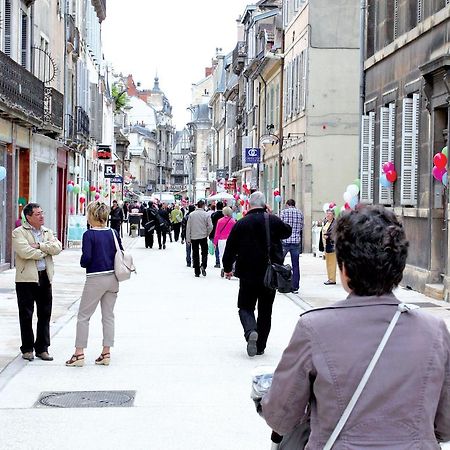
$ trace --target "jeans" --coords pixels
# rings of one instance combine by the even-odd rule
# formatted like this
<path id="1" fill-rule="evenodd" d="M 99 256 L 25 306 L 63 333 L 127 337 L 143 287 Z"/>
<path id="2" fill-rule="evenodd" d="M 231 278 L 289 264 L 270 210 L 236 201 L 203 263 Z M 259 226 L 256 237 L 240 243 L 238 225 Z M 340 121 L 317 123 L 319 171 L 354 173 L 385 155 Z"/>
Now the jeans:
<path id="1" fill-rule="evenodd" d="M 215 264 L 219 266 L 220 266 L 221 262 L 220 257 L 219 247 L 217 246 L 215 246 L 215 256 L 216 262 Z"/>
<path id="2" fill-rule="evenodd" d="M 172 226 L 174 233 L 174 238 L 175 242 L 178 242 L 179 237 L 181 228 L 181 223 L 173 223 Z"/>
<path id="3" fill-rule="evenodd" d="M 283 256 L 284 258 L 289 251 L 290 254 L 293 273 L 292 280 L 292 290 L 298 290 L 299 288 L 300 275 L 299 264 L 300 248 L 300 244 L 283 244 Z"/>
<path id="4" fill-rule="evenodd" d="M 47 352 L 50 345 L 50 322 L 52 307 L 52 286 L 45 271 L 39 271 L 39 283 L 25 282 L 20 282 L 16 283 L 16 289 L 18 305 L 21 336 L 22 345 L 20 349 L 22 353 L 32 352 L 34 348 L 36 353 L 40 353 Z M 34 338 L 32 322 L 35 301 L 37 312 L 37 319 L 36 341 Z"/>
<path id="5" fill-rule="evenodd" d="M 186 242 L 185 244 L 186 248 L 186 261 L 187 265 L 191 266 L 192 261 L 191 256 L 191 244 Z"/>
<path id="6" fill-rule="evenodd" d="M 192 254 L 193 264 L 195 275 L 200 275 L 200 247 L 201 249 L 201 266 L 205 269 L 207 268 L 208 252 L 208 241 L 207 237 L 202 239 L 195 239 L 191 240 L 192 250 Z"/>
<path id="7" fill-rule="evenodd" d="M 262 282 L 253 282 L 241 280 L 238 297 L 239 316 L 244 332 L 246 341 L 253 330 L 258 332 L 257 349 L 258 353 L 264 351 L 271 328 L 271 321 L 272 309 L 276 291 L 265 288 Z M 257 305 L 258 311 L 258 317 L 256 321 L 255 317 L 255 309 Z"/>

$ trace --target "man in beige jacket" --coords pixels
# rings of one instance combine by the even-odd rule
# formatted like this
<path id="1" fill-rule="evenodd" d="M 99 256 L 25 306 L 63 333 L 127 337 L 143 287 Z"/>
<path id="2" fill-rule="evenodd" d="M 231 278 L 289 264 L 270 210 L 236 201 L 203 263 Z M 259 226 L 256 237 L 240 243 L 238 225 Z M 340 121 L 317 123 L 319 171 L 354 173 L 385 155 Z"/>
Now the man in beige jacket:
<path id="1" fill-rule="evenodd" d="M 50 320 L 52 308 L 52 288 L 51 284 L 54 272 L 54 268 L 52 256 L 59 254 L 63 248 L 61 242 L 54 237 L 53 232 L 44 226 L 44 214 L 40 206 L 36 203 L 29 203 L 24 207 L 23 212 L 26 222 L 12 232 L 12 245 L 16 255 L 15 263 L 16 267 L 16 287 L 22 343 L 21 350 L 23 358 L 30 361 L 34 359 L 33 350 L 41 360 L 50 361 L 54 359 L 47 352 L 50 345 Z M 35 301 L 38 319 L 35 341 L 32 326 L 32 320 Z"/>

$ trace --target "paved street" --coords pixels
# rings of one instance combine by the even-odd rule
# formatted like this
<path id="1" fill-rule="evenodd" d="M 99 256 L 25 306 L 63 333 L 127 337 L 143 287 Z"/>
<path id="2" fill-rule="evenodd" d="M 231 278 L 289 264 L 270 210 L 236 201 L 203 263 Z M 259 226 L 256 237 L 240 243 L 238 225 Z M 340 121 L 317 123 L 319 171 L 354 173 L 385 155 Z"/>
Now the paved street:
<path id="1" fill-rule="evenodd" d="M 51 353 L 56 359 L 52 362 L 34 361 L 28 364 L 18 356 L 19 335 L 12 270 L 0 274 L 0 449 L 52 450 L 57 449 L 195 449 L 200 447 L 217 450 L 233 449 L 260 450 L 270 448 L 270 430 L 256 413 L 249 397 L 252 370 L 259 365 L 275 365 L 288 341 L 302 307 L 322 306 L 346 296 L 341 286 L 324 286 L 325 262 L 306 254 L 301 258 L 302 278 L 300 295 L 277 295 L 273 318 L 273 326 L 265 356 L 251 358 L 247 357 L 236 307 L 238 280 L 221 280 L 219 269 L 209 268 L 206 278 L 194 279 L 193 271 L 185 266 L 184 247 L 178 243 L 168 243 L 166 251 L 145 249 L 143 239 L 125 238 L 125 244 L 133 253 L 139 275 L 122 284 L 116 308 L 116 341 L 110 367 L 95 366 L 94 361 L 101 348 L 101 325 L 98 310 L 91 321 L 89 346 L 86 352 L 86 365 L 82 368 L 66 368 L 63 363 L 73 352 L 77 309 L 85 274 L 78 266 L 80 249 L 68 249 L 56 258 L 56 275 L 54 283 L 54 317 Z M 67 409 L 33 407 L 42 391 L 129 390 L 136 391 L 134 407 Z M 405 289 L 398 289 L 397 294 L 403 301 L 420 303 L 432 313 L 441 315 L 450 326 L 450 305 Z"/>

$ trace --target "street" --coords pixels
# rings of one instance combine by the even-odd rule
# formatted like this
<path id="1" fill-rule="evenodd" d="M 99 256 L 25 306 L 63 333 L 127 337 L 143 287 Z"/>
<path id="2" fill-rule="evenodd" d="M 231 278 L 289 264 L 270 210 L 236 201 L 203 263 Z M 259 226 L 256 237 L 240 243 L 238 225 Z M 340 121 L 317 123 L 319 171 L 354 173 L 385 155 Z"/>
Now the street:
<path id="1" fill-rule="evenodd" d="M 99 310 L 91 320 L 89 346 L 85 351 L 86 363 L 83 368 L 65 367 L 64 362 L 73 353 L 77 307 L 84 279 L 83 271 L 78 264 L 81 249 L 67 249 L 55 258 L 54 307 L 57 317 L 52 325 L 52 362 L 37 360 L 26 362 L 19 357 L 19 328 L 14 309 L 13 292 L 1 297 L 2 310 L 0 330 L 7 328 L 10 338 L 1 340 L 2 370 L 0 374 L 0 449 L 14 450 L 93 449 L 195 449 L 200 447 L 217 450 L 243 449 L 261 450 L 270 448 L 270 430 L 256 413 L 250 394 L 252 372 L 257 365 L 276 365 L 289 339 L 301 310 L 300 306 L 322 306 L 346 296 L 341 286 L 324 286 L 325 262 L 308 254 L 301 257 L 302 280 L 299 296 L 277 294 L 274 309 L 272 330 L 265 355 L 248 358 L 236 307 L 238 281 L 221 279 L 219 269 L 213 268 L 214 260 L 210 255 L 206 277 L 194 278 L 193 270 L 186 267 L 183 244 L 168 242 L 166 250 L 145 249 L 143 238 L 126 238 L 125 244 L 133 253 L 138 274 L 121 285 L 115 311 L 116 321 L 116 340 L 110 367 L 95 366 L 94 361 L 101 349 L 101 327 Z M 33 407 L 42 392 L 83 391 L 102 391 L 107 390 L 136 391 L 133 407 L 69 408 Z M 433 313 L 450 320 L 449 305 L 400 288 L 396 294 L 405 301 L 422 303 Z M 0 292 L 13 288 L 13 269 L 0 274 Z"/>

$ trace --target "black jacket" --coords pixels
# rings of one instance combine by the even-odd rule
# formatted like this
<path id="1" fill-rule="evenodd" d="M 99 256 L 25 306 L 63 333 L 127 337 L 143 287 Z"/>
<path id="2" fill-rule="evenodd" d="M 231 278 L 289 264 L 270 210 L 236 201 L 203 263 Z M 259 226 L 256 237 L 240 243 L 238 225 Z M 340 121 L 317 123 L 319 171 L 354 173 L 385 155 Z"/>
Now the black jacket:
<path id="1" fill-rule="evenodd" d="M 121 208 L 117 206 L 116 208 L 111 208 L 110 213 L 110 222 L 113 223 L 121 223 L 123 220 L 123 213 L 122 208 Z"/>
<path id="2" fill-rule="evenodd" d="M 240 220 L 234 225 L 228 238 L 223 259 L 224 272 L 232 272 L 233 262 L 236 262 L 235 275 L 242 280 L 254 282 L 262 283 L 267 266 L 268 260 L 267 244 L 264 212 L 264 208 L 256 208 L 249 211 L 245 217 Z M 281 240 L 289 237 L 292 232 L 291 226 L 285 223 L 275 215 L 269 214 L 269 220 L 271 247 L 271 261 L 279 264 L 283 263 L 283 253 Z"/>
<path id="3" fill-rule="evenodd" d="M 322 228 L 321 230 L 319 240 L 319 251 L 323 252 L 325 249 L 325 253 L 331 253 L 335 252 L 335 245 L 333 237 L 334 229 L 336 223 L 336 219 L 333 219 L 328 230 L 328 232 L 326 238 L 326 244 L 324 249 L 323 243 L 323 239 Z"/>
<path id="4" fill-rule="evenodd" d="M 223 211 L 221 210 L 216 210 L 211 216 L 212 223 L 213 225 L 213 229 L 209 236 L 209 237 L 212 241 L 214 238 L 218 220 L 224 217 Z"/>

